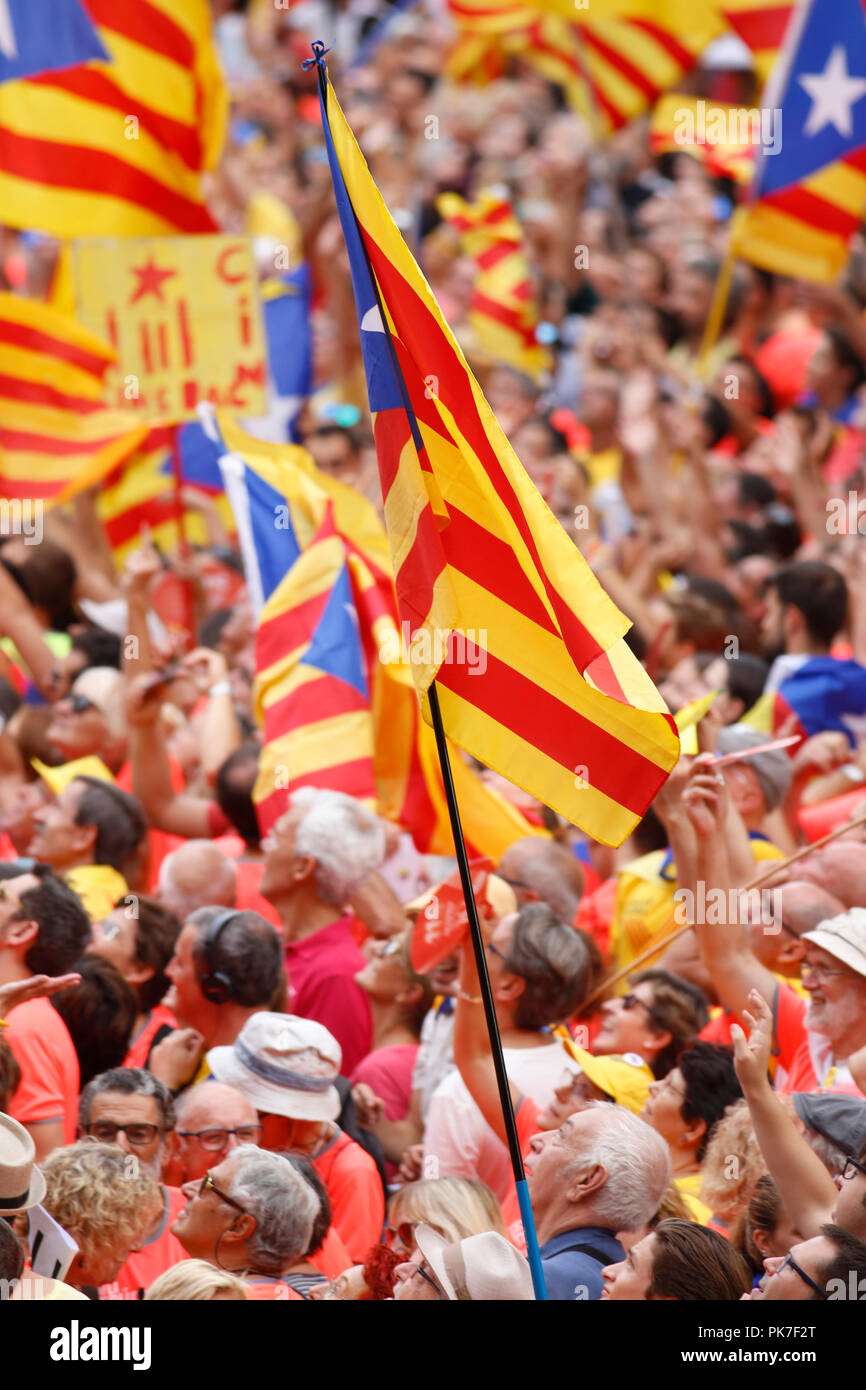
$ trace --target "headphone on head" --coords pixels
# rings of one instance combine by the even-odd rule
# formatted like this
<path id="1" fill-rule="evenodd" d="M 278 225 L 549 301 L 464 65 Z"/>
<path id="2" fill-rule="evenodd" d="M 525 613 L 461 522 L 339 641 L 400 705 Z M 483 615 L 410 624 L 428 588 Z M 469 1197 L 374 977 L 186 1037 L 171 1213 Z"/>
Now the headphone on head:
<path id="1" fill-rule="evenodd" d="M 215 968 L 214 953 L 219 936 L 225 927 L 234 919 L 243 914 L 235 909 L 224 909 L 217 914 L 205 931 L 202 947 L 206 969 L 198 978 L 199 987 L 204 998 L 210 1002 L 218 1005 L 226 1002 L 234 996 L 236 989 L 234 982 L 226 972 Z"/>

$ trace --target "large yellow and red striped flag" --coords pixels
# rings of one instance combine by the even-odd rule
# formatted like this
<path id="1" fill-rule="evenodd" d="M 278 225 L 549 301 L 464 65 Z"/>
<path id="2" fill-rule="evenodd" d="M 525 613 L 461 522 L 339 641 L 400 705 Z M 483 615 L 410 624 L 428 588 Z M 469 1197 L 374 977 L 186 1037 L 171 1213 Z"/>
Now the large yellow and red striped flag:
<path id="1" fill-rule="evenodd" d="M 445 731 L 460 746 L 607 844 L 620 844 L 640 819 L 679 756 L 675 724 L 658 693 L 624 641 L 629 622 L 613 605 L 530 481 L 493 416 L 430 290 L 379 195 L 321 64 L 320 88 L 326 143 L 353 278 L 400 614 L 407 633 L 412 674 L 429 723 L 428 688 L 435 678 Z"/>
<path id="2" fill-rule="evenodd" d="M 571 106 L 585 116 L 597 135 L 617 129 L 652 105 L 659 95 L 692 69 L 707 43 L 725 28 L 721 16 L 706 6 L 696 6 L 693 0 L 594 0 L 582 7 L 569 0 L 449 0 L 449 9 L 458 29 L 458 38 L 446 69 L 457 80 L 477 80 L 479 71 L 498 77 L 514 59 L 534 66 L 548 80 L 560 86 Z"/>
<path id="3" fill-rule="evenodd" d="M 372 774 L 379 812 L 410 831 L 417 846 L 424 853 L 453 854 L 450 819 L 432 730 L 421 720 L 411 675 L 403 654 L 387 537 L 373 506 L 351 487 L 322 473 L 302 447 L 253 439 L 220 410 L 215 421 L 232 471 L 242 464 L 248 481 L 239 509 L 241 542 L 249 532 L 244 564 L 253 592 L 262 591 L 262 663 L 257 679 L 257 707 L 266 735 L 256 792 L 260 821 L 270 823 L 286 808 L 289 786 L 277 778 L 280 765 L 289 768 L 292 786 L 308 783 L 366 796 Z M 466 838 L 473 851 L 497 861 L 510 844 L 535 832 L 518 810 L 481 781 L 457 754 L 451 759 Z M 327 623 L 342 622 L 341 642 L 322 642 Z M 328 653 L 340 649 L 339 669 L 328 671 Z M 282 525 L 274 527 L 276 499 L 284 499 Z M 351 596 L 339 590 L 344 565 L 350 578 Z M 358 630 L 342 615 L 353 604 Z M 329 615 L 325 599 L 337 589 L 338 599 Z M 348 659 L 359 643 L 363 662 Z"/>
<path id="4" fill-rule="evenodd" d="M 7 498 L 29 498 L 53 502 L 69 497 L 97 480 L 135 448 L 145 431 L 133 429 L 130 417 L 104 407 L 104 376 L 114 357 L 111 347 L 69 317 L 40 302 L 0 293 L 0 487 Z"/>
<path id="5" fill-rule="evenodd" d="M 218 230 L 202 199 L 201 173 L 215 165 L 225 134 L 226 94 L 211 36 L 211 19 L 207 0 L 82 0 L 95 40 L 107 57 L 0 84 L 0 204 L 2 221 L 15 227 L 36 228 L 57 236 L 136 236 L 177 232 L 207 232 Z"/>
<path id="6" fill-rule="evenodd" d="M 537 341 L 536 330 L 539 319 L 522 229 L 509 199 L 491 190 L 482 190 L 472 204 L 455 193 L 443 193 L 436 201 L 437 210 L 459 233 L 463 248 L 476 262 L 476 279 L 468 316 L 474 335 L 474 345 L 493 360 L 507 364 L 534 378 L 551 369 L 552 361 L 549 351 Z"/>

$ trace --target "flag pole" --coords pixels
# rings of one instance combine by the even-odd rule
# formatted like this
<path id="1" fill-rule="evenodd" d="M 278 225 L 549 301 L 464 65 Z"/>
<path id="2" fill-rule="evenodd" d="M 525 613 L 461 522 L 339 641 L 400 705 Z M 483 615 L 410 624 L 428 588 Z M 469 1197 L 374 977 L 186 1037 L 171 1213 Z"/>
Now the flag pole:
<path id="1" fill-rule="evenodd" d="M 191 554 L 186 527 L 186 520 L 182 493 L 183 481 L 180 445 L 180 425 L 176 424 L 172 430 L 171 461 L 173 485 L 173 502 L 178 531 L 179 554 L 184 561 L 188 560 Z M 191 645 L 195 644 L 195 611 L 192 584 L 190 580 L 185 579 L 181 581 L 184 598 L 184 618 Z"/>
<path id="2" fill-rule="evenodd" d="M 428 691 L 429 704 L 446 797 L 482 998 L 513 1173 L 526 1240 L 529 1263 L 536 1300 L 548 1300 L 534 1220 L 530 1201 L 497 1021 L 486 961 L 485 948 L 473 889 L 468 855 L 464 838 L 451 769 L 450 759 L 434 680 Z"/>

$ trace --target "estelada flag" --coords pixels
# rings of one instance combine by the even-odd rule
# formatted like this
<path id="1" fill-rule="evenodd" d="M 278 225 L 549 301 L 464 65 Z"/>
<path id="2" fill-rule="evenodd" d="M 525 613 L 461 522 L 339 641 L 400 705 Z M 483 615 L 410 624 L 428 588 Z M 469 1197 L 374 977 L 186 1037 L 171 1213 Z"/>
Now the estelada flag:
<path id="1" fill-rule="evenodd" d="M 530 481 L 488 406 L 430 290 L 385 206 L 333 93 L 317 43 L 323 123 L 333 182 L 351 267 L 399 606 L 414 679 L 426 721 L 430 722 L 428 690 L 435 679 L 445 730 L 455 743 L 605 843 L 620 844 L 633 829 L 677 760 L 679 746 L 673 719 L 652 683 L 623 640 L 630 623 L 615 607 Z"/>
<path id="2" fill-rule="evenodd" d="M 0 488 L 5 497 L 57 502 L 93 484 L 136 448 L 144 433 L 128 415 L 105 408 L 104 375 L 115 357 L 112 348 L 71 318 L 45 304 L 9 294 L 0 294 Z"/>
<path id="3" fill-rule="evenodd" d="M 212 38 L 208 0 L 78 0 L 75 28 L 60 22 L 69 1 L 27 0 L 28 63 L 15 69 L 20 79 L 0 82 L 0 201 L 3 222 L 12 226 L 39 229 L 59 237 L 128 236 L 217 230 L 202 197 L 201 171 L 215 167 L 224 137 L 228 101 Z M 8 12 L 4 48 L 17 45 L 17 28 L 24 38 L 22 7 L 19 2 Z M 45 12 L 34 26 L 34 13 Z"/>
<path id="4" fill-rule="evenodd" d="M 803 0 L 788 24 L 782 51 L 763 98 L 763 108 L 774 111 L 783 135 L 778 149 L 760 147 L 748 209 L 740 209 L 731 230 L 732 246 L 740 256 L 775 273 L 818 282 L 832 282 L 847 262 L 850 240 L 861 225 L 866 197 L 866 14 L 861 0 Z"/>
<path id="5" fill-rule="evenodd" d="M 346 483 L 322 473 L 303 448 L 254 439 L 219 410 L 214 421 L 228 458 L 222 461 L 230 479 L 251 602 L 261 616 L 256 704 L 266 736 L 256 794 L 260 823 L 272 823 L 287 805 L 290 790 L 304 782 L 367 797 L 370 774 L 364 763 L 372 751 L 372 772 L 379 812 L 410 831 L 421 853 L 452 854 L 453 837 L 433 731 L 421 720 L 410 671 L 403 659 L 387 537 L 372 504 Z M 472 849 L 497 861 L 512 842 L 539 832 L 458 756 L 453 756 L 452 768 L 467 843 Z M 309 647 L 298 639 L 298 616 L 308 624 Z M 285 764 L 293 775 L 277 786 L 276 768 Z M 351 593 L 345 594 L 345 567 Z"/>

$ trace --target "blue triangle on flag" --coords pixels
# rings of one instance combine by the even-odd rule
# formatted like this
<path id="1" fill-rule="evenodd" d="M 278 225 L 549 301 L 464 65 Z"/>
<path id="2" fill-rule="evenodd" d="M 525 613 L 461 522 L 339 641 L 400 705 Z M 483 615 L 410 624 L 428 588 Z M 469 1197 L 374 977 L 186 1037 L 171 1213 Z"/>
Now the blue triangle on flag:
<path id="1" fill-rule="evenodd" d="M 366 699 L 368 695 L 368 688 L 363 666 L 358 622 L 347 569 L 345 563 L 333 587 L 302 663 L 334 676 L 352 686 Z"/>
<path id="2" fill-rule="evenodd" d="M 74 67 L 96 60 L 110 62 L 111 58 L 80 0 L 0 0 L 0 83 L 36 76 L 42 73 Z"/>

